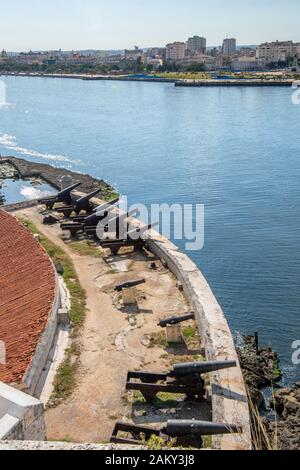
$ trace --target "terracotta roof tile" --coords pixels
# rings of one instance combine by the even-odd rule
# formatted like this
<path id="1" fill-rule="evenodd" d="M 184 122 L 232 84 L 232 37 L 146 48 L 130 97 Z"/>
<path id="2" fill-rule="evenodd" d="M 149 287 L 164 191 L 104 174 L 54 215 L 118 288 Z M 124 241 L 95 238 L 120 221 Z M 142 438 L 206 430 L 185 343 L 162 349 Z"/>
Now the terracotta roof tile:
<path id="1" fill-rule="evenodd" d="M 6 351 L 6 365 L 0 365 L 0 381 L 9 383 L 21 381 L 34 356 L 36 348 L 47 323 L 55 297 L 55 275 L 51 261 L 40 245 L 28 231 L 13 217 L 0 209 L 0 340 L 5 341 Z"/>

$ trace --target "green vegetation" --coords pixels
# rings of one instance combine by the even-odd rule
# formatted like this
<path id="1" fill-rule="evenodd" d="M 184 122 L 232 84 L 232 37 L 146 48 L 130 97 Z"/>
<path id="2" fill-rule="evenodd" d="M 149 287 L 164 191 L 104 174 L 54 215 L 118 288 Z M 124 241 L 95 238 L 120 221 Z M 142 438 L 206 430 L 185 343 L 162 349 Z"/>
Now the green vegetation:
<path id="1" fill-rule="evenodd" d="M 190 72 L 186 71 L 188 72 L 166 72 L 158 73 L 157 76 L 164 78 L 172 79 L 177 80 L 204 80 L 211 79 L 211 75 L 210 75 L 206 73 L 194 72 Z"/>
<path id="2" fill-rule="evenodd" d="M 108 417 L 110 418 L 109 419 L 113 421 L 117 421 L 118 420 L 118 416 L 112 415 Z"/>
<path id="3" fill-rule="evenodd" d="M 183 337 L 187 340 L 194 338 L 197 334 L 197 328 L 194 326 L 191 325 L 186 327 L 182 330 L 182 333 Z"/>
<path id="4" fill-rule="evenodd" d="M 161 392 L 157 394 L 156 398 L 154 399 L 152 403 L 155 407 L 160 408 L 177 408 L 182 402 L 182 395 L 180 394 L 174 394 Z M 143 396 L 141 392 L 137 391 L 135 391 L 133 396 L 134 398 L 134 405 L 146 405 L 146 401 Z"/>
<path id="5" fill-rule="evenodd" d="M 212 436 L 204 436 L 202 437 L 203 443 L 203 448 L 207 449 L 211 449 L 212 445 Z"/>
<path id="6" fill-rule="evenodd" d="M 89 256 L 97 258 L 102 258 L 102 254 L 99 247 L 93 242 L 89 240 L 84 240 L 76 241 L 70 240 L 72 241 L 68 241 L 67 245 L 74 251 L 81 256 Z"/>
<path id="7" fill-rule="evenodd" d="M 281 380 L 282 376 L 282 371 L 280 367 L 280 362 L 278 359 L 274 364 L 272 378 L 274 382 L 277 382 Z"/>
<path id="8" fill-rule="evenodd" d="M 63 267 L 63 277 L 70 295 L 71 301 L 71 306 L 69 314 L 72 327 L 72 335 L 71 333 L 72 344 L 65 354 L 65 358 L 58 370 L 54 382 L 54 389 L 51 397 L 49 406 L 57 406 L 63 400 L 70 396 L 76 384 L 76 374 L 79 364 L 80 349 L 79 340 L 79 331 L 85 319 L 86 303 L 86 295 L 85 291 L 81 286 L 74 266 L 71 260 L 65 252 L 59 247 L 50 241 L 45 235 L 38 231 L 35 225 L 27 219 L 19 218 L 23 224 L 31 233 L 39 235 L 40 243 L 51 258 L 54 263 L 60 262 Z"/>
<path id="9" fill-rule="evenodd" d="M 114 191 L 110 191 L 108 195 L 104 197 L 105 201 L 109 202 L 119 197 L 121 195 L 118 192 Z"/>
<path id="10" fill-rule="evenodd" d="M 144 445 L 148 447 L 149 449 L 154 451 L 159 450 L 163 450 L 163 449 L 167 450 L 172 448 L 175 447 L 176 443 L 176 439 L 169 439 L 166 441 L 162 438 L 161 437 L 156 435 L 152 435 L 150 439 L 146 441 L 144 436 L 143 441 Z"/>

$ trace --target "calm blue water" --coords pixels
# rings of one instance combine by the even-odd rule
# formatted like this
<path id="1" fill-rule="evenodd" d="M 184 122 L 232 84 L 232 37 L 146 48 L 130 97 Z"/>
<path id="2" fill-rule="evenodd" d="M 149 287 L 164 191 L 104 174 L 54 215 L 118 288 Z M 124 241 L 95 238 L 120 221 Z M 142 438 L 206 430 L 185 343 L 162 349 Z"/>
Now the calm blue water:
<path id="1" fill-rule="evenodd" d="M 35 199 L 46 196 L 52 194 L 56 192 L 50 185 L 42 183 L 43 184 L 33 184 L 27 180 L 19 180 L 8 179 L 4 180 L 0 180 L 0 196 L 5 196 L 5 204 L 13 204 L 22 201 L 30 200 Z"/>
<path id="2" fill-rule="evenodd" d="M 280 352 L 287 380 L 300 379 L 300 367 L 292 366 L 292 342 L 300 339 L 299 309 L 300 305 L 300 107 L 291 103 L 291 89 L 273 88 L 200 89 L 176 88 L 171 84 L 97 82 L 57 79 L 12 78 L 6 78 L 8 106 L 0 111 L 0 153 L 14 155 L 88 172 L 113 184 L 133 202 L 204 203 L 206 208 L 205 248 L 201 251 L 189 253 L 206 276 L 224 310 L 233 331 L 248 333 L 259 332 L 263 341 L 269 343 Z"/>

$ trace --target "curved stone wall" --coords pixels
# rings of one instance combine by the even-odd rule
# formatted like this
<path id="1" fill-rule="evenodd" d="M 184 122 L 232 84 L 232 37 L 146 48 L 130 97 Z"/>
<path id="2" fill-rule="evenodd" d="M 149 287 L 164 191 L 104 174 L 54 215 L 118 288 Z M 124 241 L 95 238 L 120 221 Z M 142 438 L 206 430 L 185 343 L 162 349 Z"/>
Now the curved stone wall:
<path id="1" fill-rule="evenodd" d="M 249 410 L 245 386 L 231 332 L 222 310 L 203 275 L 189 257 L 179 251 L 175 245 L 165 238 L 160 236 L 157 232 L 151 230 L 151 238 L 147 242 L 149 249 L 167 264 L 170 270 L 182 284 L 187 298 L 194 311 L 208 360 L 236 360 L 238 364 L 237 368 L 220 371 L 210 374 L 212 401 L 212 407 L 213 421 L 223 423 L 240 425 L 243 430 L 243 434 L 232 434 L 213 437 L 213 448 L 230 450 L 245 449 L 251 449 L 251 438 Z"/>
<path id="2" fill-rule="evenodd" d="M 150 251 L 166 263 L 169 269 L 176 277 L 183 286 L 188 301 L 193 309 L 198 325 L 200 334 L 205 348 L 207 360 L 236 360 L 238 367 L 213 373 L 210 374 L 213 421 L 222 423 L 240 425 L 244 431 L 240 434 L 232 434 L 221 436 L 214 436 L 212 442 L 214 448 L 226 450 L 248 450 L 252 448 L 249 407 L 243 377 L 231 332 L 224 314 L 204 276 L 188 256 L 184 254 L 170 241 L 152 229 L 149 233 L 150 238 L 146 241 Z M 105 202 L 95 197 L 92 201 L 96 207 Z M 145 225 L 136 219 L 130 218 L 130 222 L 141 226 Z M 113 211 L 119 212 L 118 208 Z M 78 192 L 78 196 L 83 194 Z"/>

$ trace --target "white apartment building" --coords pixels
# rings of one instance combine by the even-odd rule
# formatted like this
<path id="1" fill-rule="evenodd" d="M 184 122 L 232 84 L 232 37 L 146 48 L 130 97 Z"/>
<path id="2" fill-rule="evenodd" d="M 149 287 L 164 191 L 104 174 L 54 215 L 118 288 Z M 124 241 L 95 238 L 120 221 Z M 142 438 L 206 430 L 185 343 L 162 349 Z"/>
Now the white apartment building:
<path id="1" fill-rule="evenodd" d="M 186 43 L 182 42 L 173 42 L 175 43 L 168 44 L 166 47 L 166 60 L 180 60 L 185 58 L 186 52 Z"/>
<path id="2" fill-rule="evenodd" d="M 194 37 L 189 38 L 187 42 L 187 50 L 192 54 L 196 53 L 205 54 L 206 50 L 206 38 L 197 36 L 192 36 Z"/>
<path id="3" fill-rule="evenodd" d="M 222 52 L 224 55 L 228 55 L 235 54 L 236 52 L 236 39 L 232 38 L 227 38 L 223 40 Z"/>
<path id="4" fill-rule="evenodd" d="M 257 47 L 256 52 L 256 57 L 259 59 L 263 59 L 267 63 L 283 61 L 286 61 L 289 57 L 293 57 L 300 56 L 300 44 L 294 44 L 293 41 L 275 41 L 277 42 L 264 43 Z"/>

